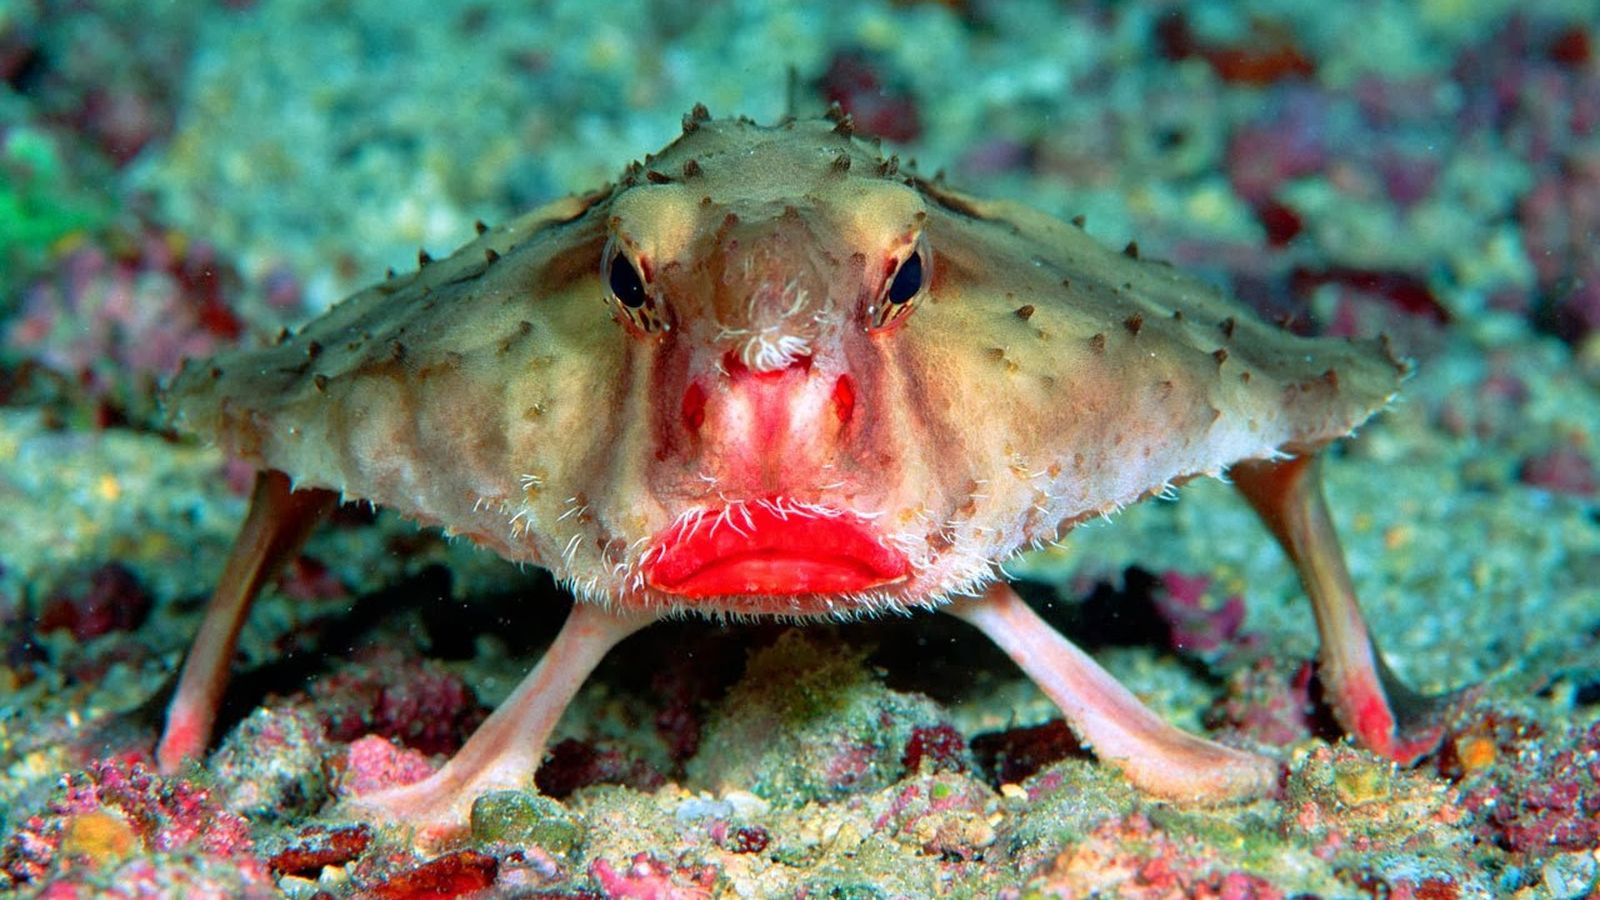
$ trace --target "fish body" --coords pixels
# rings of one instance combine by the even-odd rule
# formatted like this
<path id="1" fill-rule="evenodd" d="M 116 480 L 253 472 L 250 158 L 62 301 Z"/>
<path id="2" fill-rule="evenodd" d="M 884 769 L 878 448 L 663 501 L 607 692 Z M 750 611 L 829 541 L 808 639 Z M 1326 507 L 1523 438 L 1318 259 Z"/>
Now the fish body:
<path id="1" fill-rule="evenodd" d="M 554 573 L 580 601 L 545 658 L 445 767 L 423 782 L 360 798 L 356 811 L 426 829 L 460 829 L 474 795 L 527 783 L 551 728 L 590 669 L 617 640 L 669 613 L 835 618 L 930 607 L 958 615 L 995 640 L 1061 709 L 1082 740 L 1146 791 L 1179 800 L 1220 802 L 1274 791 L 1279 761 L 1189 736 L 1164 722 L 1029 609 L 1002 580 L 1001 564 L 1016 553 L 1065 536 L 1072 526 L 1204 475 L 1230 475 L 1299 568 L 1323 638 L 1321 669 L 1336 717 L 1367 746 L 1395 760 L 1415 759 L 1439 738 L 1437 707 L 1391 677 L 1364 624 L 1315 478 L 1314 453 L 1352 431 L 1393 398 L 1409 367 L 1382 342 L 1303 337 L 1261 321 L 1244 305 L 1172 267 L 1099 244 L 1079 227 L 1012 203 L 984 200 L 908 171 L 854 133 L 844 115 L 763 126 L 744 118 L 714 120 L 697 106 L 679 138 L 602 189 L 556 202 L 491 229 L 455 253 L 356 294 L 272 347 L 236 350 L 184 366 L 168 394 L 178 424 L 260 470 L 250 511 L 182 675 L 157 756 L 169 771 L 205 750 L 238 630 L 260 584 L 338 498 L 369 501 Z"/>
<path id="2" fill-rule="evenodd" d="M 1170 266 L 1106 248 L 1074 226 L 1012 204 L 984 201 L 911 174 L 833 121 L 691 120 L 685 135 L 611 186 L 489 230 L 455 254 L 355 295 L 277 346 L 238 351 L 186 367 L 170 393 L 180 426 L 217 440 L 228 454 L 346 498 L 367 500 L 551 571 L 582 599 L 621 608 L 835 615 L 940 604 L 989 584 L 1010 555 L 1197 475 L 1216 475 L 1237 461 L 1313 450 L 1348 433 L 1395 394 L 1406 367 L 1377 343 L 1301 337 L 1259 321 L 1247 308 Z"/>

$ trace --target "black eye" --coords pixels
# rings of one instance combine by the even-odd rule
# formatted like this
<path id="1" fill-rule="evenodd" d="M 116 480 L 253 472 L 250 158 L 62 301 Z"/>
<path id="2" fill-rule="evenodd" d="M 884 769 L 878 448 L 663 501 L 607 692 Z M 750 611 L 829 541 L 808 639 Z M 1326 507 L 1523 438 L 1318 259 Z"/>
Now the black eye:
<path id="1" fill-rule="evenodd" d="M 923 266 L 920 252 L 915 252 L 900 266 L 889 287 L 886 297 L 889 302 L 896 305 L 907 303 L 921 290 L 923 282 Z"/>
<path id="2" fill-rule="evenodd" d="M 646 293 L 638 272 L 620 251 L 613 258 L 609 272 L 609 286 L 611 291 L 622 304 L 631 309 L 637 309 L 643 306 L 646 300 Z"/>

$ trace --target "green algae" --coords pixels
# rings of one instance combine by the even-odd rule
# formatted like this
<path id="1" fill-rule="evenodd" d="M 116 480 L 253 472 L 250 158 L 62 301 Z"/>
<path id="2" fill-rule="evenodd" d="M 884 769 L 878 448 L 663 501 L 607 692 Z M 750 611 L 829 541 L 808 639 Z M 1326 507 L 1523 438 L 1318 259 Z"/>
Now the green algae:
<path id="1" fill-rule="evenodd" d="M 471 807 L 470 826 L 473 839 L 480 843 L 534 844 L 554 854 L 567 854 L 582 844 L 585 828 L 570 812 L 557 801 L 525 791 L 508 790 L 488 793 L 477 798 Z"/>
<path id="2" fill-rule="evenodd" d="M 34 127 L 22 126 L 0 133 L 0 262 L 0 310 L 5 310 L 27 276 L 43 271 L 54 248 L 69 235 L 100 226 L 108 220 L 112 211 L 104 196 L 88 192 L 75 183 L 55 137 Z"/>

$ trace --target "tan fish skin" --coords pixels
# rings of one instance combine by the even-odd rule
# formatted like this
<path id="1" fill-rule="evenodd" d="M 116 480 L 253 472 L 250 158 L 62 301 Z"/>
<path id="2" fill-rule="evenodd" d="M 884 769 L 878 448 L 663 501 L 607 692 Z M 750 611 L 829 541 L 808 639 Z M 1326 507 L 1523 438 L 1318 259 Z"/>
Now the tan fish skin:
<path id="1" fill-rule="evenodd" d="M 552 204 L 486 233 L 451 256 L 357 294 L 273 348 L 237 351 L 186 366 L 170 389 L 177 422 L 261 470 L 252 516 L 176 695 L 158 756 L 166 769 L 204 751 L 232 642 L 260 577 L 288 555 L 334 495 L 369 500 L 554 572 L 582 601 L 542 664 L 440 773 L 422 784 L 361 799 L 369 812 L 458 828 L 476 791 L 527 781 L 550 728 L 592 665 L 614 641 L 669 611 L 844 617 L 886 609 L 946 608 L 993 636 L 1064 710 L 1079 735 L 1146 789 L 1172 798 L 1220 800 L 1270 792 L 1278 764 L 1172 730 L 995 582 L 1005 558 L 1196 475 L 1246 474 L 1240 483 L 1300 568 L 1316 608 L 1340 720 L 1370 746 L 1398 759 L 1420 755 L 1437 733 L 1398 719 L 1339 556 L 1307 459 L 1389 402 L 1407 369 L 1380 343 L 1298 337 L 1259 321 L 1244 307 L 1166 266 L 1102 247 L 1076 227 L 1014 204 L 981 200 L 901 171 L 837 117 L 763 127 L 747 120 L 712 120 L 697 106 L 678 141 L 629 169 L 619 185 Z"/>

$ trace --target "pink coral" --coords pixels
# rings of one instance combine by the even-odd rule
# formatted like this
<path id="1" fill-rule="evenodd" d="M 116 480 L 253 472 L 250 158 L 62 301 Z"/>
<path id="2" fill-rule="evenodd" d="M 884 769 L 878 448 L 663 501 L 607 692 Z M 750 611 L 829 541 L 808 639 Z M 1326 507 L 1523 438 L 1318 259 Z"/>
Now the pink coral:
<path id="1" fill-rule="evenodd" d="M 453 753 L 484 718 L 485 711 L 459 676 L 436 663 L 387 650 L 371 654 L 360 663 L 312 684 L 307 691 L 326 726 L 329 739 L 348 742 L 369 733 L 394 739 L 425 754 Z"/>
<path id="2" fill-rule="evenodd" d="M 1251 740 L 1277 746 L 1287 746 L 1311 736 L 1317 730 L 1311 693 L 1313 669 L 1309 661 L 1304 661 L 1291 672 L 1271 657 L 1262 657 L 1247 667 L 1234 672 L 1228 677 L 1226 694 L 1208 714 L 1208 724 L 1216 729 L 1244 736 Z"/>
<path id="3" fill-rule="evenodd" d="M 902 766 L 910 774 L 917 774 L 927 767 L 928 772 L 964 772 L 968 770 L 970 758 L 965 737 L 947 722 L 931 726 L 921 726 L 914 728 L 902 754 Z"/>
<path id="4" fill-rule="evenodd" d="M 127 631 L 138 627 L 148 613 L 151 603 L 150 595 L 132 572 L 118 563 L 108 563 L 66 581 L 50 593 L 44 601 L 36 626 L 40 633 L 60 629 L 68 630 L 80 642 L 115 631 Z"/>
<path id="5" fill-rule="evenodd" d="M 229 860 L 238 867 L 260 869 L 254 857 L 249 825 L 244 818 L 226 810 L 205 790 L 184 779 L 156 775 L 135 757 L 97 760 L 81 771 L 65 775 L 46 811 L 29 818 L 0 851 L 0 873 L 17 883 L 36 883 L 60 867 L 71 867 L 71 861 L 62 857 L 62 842 L 75 819 L 82 816 L 108 814 L 126 823 L 145 852 L 162 853 L 180 852 Z"/>
<path id="6" fill-rule="evenodd" d="M 586 742 L 570 737 L 550 747 L 545 760 L 535 774 L 535 783 L 543 795 L 562 800 L 581 787 L 596 784 L 621 784 L 643 791 L 652 790 L 665 783 L 665 777 L 652 766 L 623 749 L 604 743 Z"/>
<path id="7" fill-rule="evenodd" d="M 342 795 L 357 795 L 417 782 L 433 773 L 433 768 L 424 756 L 416 751 L 399 747 L 384 738 L 369 734 L 352 742 L 346 749 L 339 790 Z"/>
<path id="8" fill-rule="evenodd" d="M 825 100 L 839 104 L 842 109 L 853 117 L 856 127 L 864 133 L 895 141 L 908 142 L 920 137 L 922 126 L 916 100 L 911 93 L 891 83 L 884 73 L 883 60 L 862 51 L 842 51 L 833 57 L 825 74 L 819 79 L 818 87 Z"/>
<path id="9" fill-rule="evenodd" d="M 1563 445 L 1533 455 L 1523 460 L 1519 468 L 1519 477 L 1524 483 L 1558 493 L 1580 496 L 1593 496 L 1600 487 L 1600 476 L 1596 475 L 1595 465 L 1579 447 Z"/>
<path id="10" fill-rule="evenodd" d="M 1460 766 L 1463 776 L 1462 805 L 1477 817 L 1475 831 L 1506 849 L 1539 858 L 1560 851 L 1592 850 L 1600 847 L 1600 723 L 1550 739 L 1538 725 L 1487 710 L 1449 739 L 1450 758 L 1466 760 L 1469 764 Z M 1485 752 L 1463 752 L 1460 748 L 1478 748 L 1475 736 L 1492 742 L 1492 758 L 1471 763 Z"/>
<path id="11" fill-rule="evenodd" d="M 1204 656 L 1218 653 L 1232 643 L 1238 635 L 1244 620 L 1245 610 L 1242 598 L 1233 594 L 1220 599 L 1211 592 L 1211 579 L 1204 575 L 1189 575 L 1172 569 L 1161 574 L 1156 588 L 1150 598 L 1171 629 L 1171 642 L 1174 649 Z"/>
<path id="12" fill-rule="evenodd" d="M 656 859 L 645 853 L 639 853 L 620 871 L 604 858 L 596 859 L 590 866 L 590 875 L 607 897 L 623 900 L 698 900 L 711 897 L 719 872 L 714 866 L 675 866 Z"/>
<path id="13" fill-rule="evenodd" d="M 157 379 L 173 373 L 183 358 L 206 356 L 238 339 L 244 328 L 231 308 L 237 280 L 233 270 L 208 244 L 191 242 L 175 232 L 147 226 L 135 232 L 114 234 L 100 242 L 80 244 L 61 260 L 54 276 L 36 283 L 24 293 L 22 313 L 10 323 L 6 342 L 81 385 L 91 399 L 134 408 L 149 407 Z"/>

